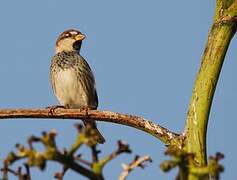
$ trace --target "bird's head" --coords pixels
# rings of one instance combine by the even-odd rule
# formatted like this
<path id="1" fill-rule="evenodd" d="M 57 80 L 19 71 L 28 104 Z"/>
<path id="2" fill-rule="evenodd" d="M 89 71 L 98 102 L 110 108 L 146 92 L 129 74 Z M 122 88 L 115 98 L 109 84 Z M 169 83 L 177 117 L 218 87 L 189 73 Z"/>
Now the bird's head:
<path id="1" fill-rule="evenodd" d="M 73 51 L 75 50 L 79 52 L 81 47 L 82 41 L 86 36 L 79 31 L 74 29 L 69 29 L 60 34 L 56 42 L 56 53 L 58 53 L 64 51 Z"/>

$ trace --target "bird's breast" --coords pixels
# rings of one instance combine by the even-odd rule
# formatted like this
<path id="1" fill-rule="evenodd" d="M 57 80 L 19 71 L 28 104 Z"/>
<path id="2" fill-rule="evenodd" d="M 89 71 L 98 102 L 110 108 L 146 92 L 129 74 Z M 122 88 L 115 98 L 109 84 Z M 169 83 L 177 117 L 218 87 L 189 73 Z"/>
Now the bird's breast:
<path id="1" fill-rule="evenodd" d="M 79 80 L 79 73 L 73 68 L 70 68 L 66 69 L 61 69 L 59 70 L 55 73 L 53 78 L 54 82 L 55 93 L 60 103 L 61 104 L 66 106 L 66 105 L 72 108 L 78 108 L 83 107 L 88 105 L 88 96 L 83 88 L 83 87 L 80 81 Z"/>

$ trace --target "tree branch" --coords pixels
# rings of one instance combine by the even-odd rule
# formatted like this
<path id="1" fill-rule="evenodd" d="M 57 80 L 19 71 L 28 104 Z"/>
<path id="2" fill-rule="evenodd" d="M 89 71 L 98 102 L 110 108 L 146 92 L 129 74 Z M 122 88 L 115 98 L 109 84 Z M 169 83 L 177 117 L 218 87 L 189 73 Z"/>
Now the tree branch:
<path id="1" fill-rule="evenodd" d="M 0 109 L 0 119 L 23 118 L 35 118 L 58 119 L 80 119 L 89 121 L 90 120 L 102 121 L 106 122 L 110 122 L 124 125 L 139 129 L 159 139 L 167 145 L 175 145 L 179 147 L 181 146 L 180 135 L 173 132 L 163 127 L 145 119 L 141 117 L 136 116 L 117 113 L 109 111 L 105 111 L 91 110 L 85 111 L 78 109 L 68 109 L 58 108 L 53 111 L 50 108 L 46 109 Z"/>
<path id="2" fill-rule="evenodd" d="M 80 164 L 76 162 L 76 159 L 75 159 L 73 154 L 67 154 L 67 151 L 63 151 L 58 150 L 56 143 L 55 138 L 57 134 L 54 129 L 49 132 L 50 133 L 44 132 L 42 133 L 42 137 L 31 136 L 28 140 L 28 147 L 26 147 L 20 144 L 17 144 L 16 147 L 18 151 L 16 153 L 14 152 L 10 152 L 7 157 L 4 161 L 4 168 L 1 169 L 4 173 L 4 178 L 6 177 L 7 179 L 7 172 L 11 172 L 9 170 L 9 166 L 18 161 L 23 159 L 27 159 L 27 166 L 24 167 L 37 167 L 42 170 L 46 169 L 46 165 L 47 161 L 52 161 L 60 163 L 64 168 L 64 170 L 60 173 L 56 173 L 55 177 L 60 178 L 60 176 L 62 177 L 68 168 L 92 180 L 104 180 L 102 173 L 95 173 L 97 172 L 91 170 L 91 168 L 87 168 Z M 39 143 L 40 141 L 45 148 L 44 152 L 40 151 L 38 151 L 34 148 L 33 143 Z M 26 176 L 30 175 L 28 170 Z M 18 175 L 22 175 L 22 173 L 17 173 Z"/>
<path id="3" fill-rule="evenodd" d="M 209 33 L 208 36 L 206 47 L 203 54 L 199 71 L 198 71 L 193 89 L 191 99 L 187 116 L 185 129 L 184 136 L 185 136 L 184 149 L 189 153 L 194 154 L 194 161 L 191 165 L 199 167 L 207 166 L 206 143 L 206 138 L 208 122 L 210 112 L 213 98 L 218 80 L 222 67 L 228 47 L 232 38 L 236 32 L 237 2 L 236 0 L 217 0 L 214 21 Z M 200 178 L 189 173 L 187 179 L 195 180 Z M 207 174 L 201 179 L 209 179 L 208 174 Z"/>
<path id="4" fill-rule="evenodd" d="M 120 180 L 125 180 L 131 171 L 132 171 L 137 167 L 141 167 L 143 170 L 145 166 L 145 164 L 143 163 L 148 162 L 152 162 L 151 158 L 149 157 L 151 156 L 145 155 L 147 156 L 139 157 L 141 156 L 136 156 L 134 160 L 129 165 L 125 164 L 122 165 L 123 169 L 123 172 L 120 174 L 119 179 Z"/>

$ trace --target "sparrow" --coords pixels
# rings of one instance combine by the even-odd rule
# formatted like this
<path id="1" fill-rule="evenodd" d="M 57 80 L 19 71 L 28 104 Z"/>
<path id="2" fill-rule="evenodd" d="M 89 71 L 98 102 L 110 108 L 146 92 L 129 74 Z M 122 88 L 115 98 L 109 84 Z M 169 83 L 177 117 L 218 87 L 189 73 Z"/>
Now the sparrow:
<path id="1" fill-rule="evenodd" d="M 56 49 L 55 54 L 51 60 L 50 75 L 52 87 L 55 94 L 60 104 L 66 108 L 77 109 L 89 109 L 93 110 L 97 109 L 98 105 L 98 98 L 96 88 L 95 79 L 92 71 L 89 65 L 85 59 L 81 56 L 80 51 L 82 43 L 86 36 L 79 31 L 74 29 L 70 29 L 61 33 L 56 41 Z M 105 142 L 104 138 L 98 130 L 95 121 L 88 122 L 84 121 L 85 126 L 89 126 L 93 129 L 97 142 L 101 144 Z"/>

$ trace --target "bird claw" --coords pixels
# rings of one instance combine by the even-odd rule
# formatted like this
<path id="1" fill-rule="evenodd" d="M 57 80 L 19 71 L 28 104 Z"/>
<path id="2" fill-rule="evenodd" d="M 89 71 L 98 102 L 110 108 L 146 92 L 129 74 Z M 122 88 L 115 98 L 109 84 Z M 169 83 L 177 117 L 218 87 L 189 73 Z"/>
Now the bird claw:
<path id="1" fill-rule="evenodd" d="M 90 110 L 89 107 L 83 107 L 79 109 L 81 110 L 80 111 L 85 113 L 85 116 L 88 116 L 88 110 Z"/>
<path id="2" fill-rule="evenodd" d="M 86 107 L 81 107 L 80 110 L 81 112 L 85 112 L 85 116 L 89 117 L 87 116 L 89 116 L 89 112 L 87 111 L 94 109 L 89 106 L 84 106 Z"/>
<path id="3" fill-rule="evenodd" d="M 49 115 L 54 115 L 56 110 L 62 108 L 62 109 L 66 109 L 66 107 L 62 105 L 52 105 L 54 106 L 49 106 L 45 108 L 48 109 L 49 109 Z"/>

